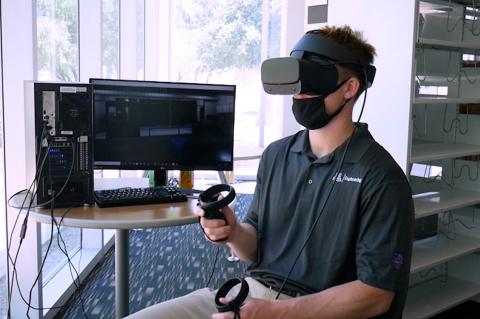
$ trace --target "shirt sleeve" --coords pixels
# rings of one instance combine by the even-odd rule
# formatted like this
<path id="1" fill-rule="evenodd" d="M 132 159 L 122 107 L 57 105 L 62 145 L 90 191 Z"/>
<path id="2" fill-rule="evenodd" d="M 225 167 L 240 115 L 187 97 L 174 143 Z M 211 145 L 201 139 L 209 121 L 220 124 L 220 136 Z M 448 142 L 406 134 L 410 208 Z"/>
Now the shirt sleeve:
<path id="1" fill-rule="evenodd" d="M 384 183 L 372 188 L 369 192 L 362 197 L 359 232 L 356 250 L 357 278 L 366 284 L 379 288 L 391 291 L 404 291 L 408 285 L 413 239 L 414 210 L 411 192 L 407 180 Z"/>
<path id="2" fill-rule="evenodd" d="M 258 213 L 260 205 L 260 200 L 263 187 L 262 182 L 262 175 L 264 171 L 263 167 L 265 159 L 264 160 L 265 153 L 263 153 L 258 168 L 256 180 L 256 184 L 253 198 L 244 220 L 243 222 L 247 223 L 251 225 L 258 231 Z"/>

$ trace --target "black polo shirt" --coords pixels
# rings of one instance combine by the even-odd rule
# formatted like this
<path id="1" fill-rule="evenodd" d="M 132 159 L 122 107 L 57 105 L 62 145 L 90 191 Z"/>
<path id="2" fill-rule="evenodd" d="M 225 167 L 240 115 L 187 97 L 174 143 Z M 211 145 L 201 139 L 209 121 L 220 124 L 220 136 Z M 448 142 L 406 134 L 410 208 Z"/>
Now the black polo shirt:
<path id="1" fill-rule="evenodd" d="M 308 235 L 316 217 L 321 213 L 321 217 L 294 268 L 285 288 L 302 294 L 309 294 L 358 279 L 368 285 L 395 292 L 395 297 L 389 312 L 381 318 L 397 318 L 401 316 L 405 301 L 410 268 L 414 214 L 411 190 L 404 173 L 387 151 L 373 139 L 366 124 L 361 124 L 352 138 L 341 171 L 337 174 L 338 166 L 346 146 L 346 142 L 329 155 L 317 159 L 310 150 L 308 130 L 301 131 L 294 135 L 275 142 L 268 146 L 261 157 L 254 197 L 245 221 L 257 228 L 258 250 L 257 260 L 248 267 L 248 274 L 255 278 L 265 278 L 280 286 L 284 277 L 288 272 Z M 331 184 L 336 183 L 322 213 L 320 211 Z"/>

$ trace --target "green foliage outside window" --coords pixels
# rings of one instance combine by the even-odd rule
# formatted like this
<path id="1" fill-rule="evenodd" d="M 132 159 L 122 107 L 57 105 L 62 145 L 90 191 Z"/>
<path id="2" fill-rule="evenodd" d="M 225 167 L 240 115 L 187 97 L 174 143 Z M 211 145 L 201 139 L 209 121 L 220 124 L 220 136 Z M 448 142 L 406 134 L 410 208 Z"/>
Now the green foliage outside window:
<path id="1" fill-rule="evenodd" d="M 176 9 L 179 13 L 176 21 L 178 27 L 187 31 L 187 36 L 195 39 L 197 55 L 203 66 L 209 71 L 234 67 L 241 68 L 257 66 L 260 61 L 261 29 L 262 19 L 262 0 L 245 0 L 241 1 L 235 0 L 214 1 L 208 0 L 184 0 L 182 1 L 175 1 Z"/>
<path id="2" fill-rule="evenodd" d="M 78 27 L 78 4 L 77 0 L 37 0 L 36 8 L 37 12 L 37 67 L 39 80 L 78 81 L 79 76 Z"/>

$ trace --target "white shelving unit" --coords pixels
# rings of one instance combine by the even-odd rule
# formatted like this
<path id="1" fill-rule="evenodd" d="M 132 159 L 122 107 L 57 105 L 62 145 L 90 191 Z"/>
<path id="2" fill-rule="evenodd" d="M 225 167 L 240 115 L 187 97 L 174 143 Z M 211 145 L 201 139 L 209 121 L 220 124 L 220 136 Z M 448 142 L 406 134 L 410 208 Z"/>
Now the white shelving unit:
<path id="1" fill-rule="evenodd" d="M 445 283 L 438 281 L 432 281 L 410 288 L 407 300 L 407 306 L 404 312 L 404 318 L 427 318 L 436 315 L 469 299 L 480 293 L 480 284 L 470 282 L 452 277 L 449 277 Z"/>
<path id="2" fill-rule="evenodd" d="M 464 23 L 458 23 L 455 29 L 451 21 L 464 21 L 468 4 L 461 1 L 417 0 L 415 22 L 418 27 L 414 42 L 416 46 L 412 79 L 412 94 L 410 110 L 412 117 L 409 164 L 426 163 L 442 167 L 442 178 L 456 179 L 453 187 L 438 189 L 439 183 L 422 184 L 418 193 L 414 194 L 415 217 L 418 222 L 420 218 L 431 218 L 440 213 L 449 212 L 456 216 L 456 210 L 480 204 L 480 183 L 466 181 L 452 172 L 451 159 L 480 155 L 480 136 L 475 136 L 476 129 L 471 127 L 461 132 L 459 122 L 473 119 L 459 115 L 459 104 L 480 104 L 479 94 L 474 93 L 480 91 L 480 72 L 469 70 L 471 77 L 467 79 L 461 77 L 467 74 L 462 61 L 465 54 L 478 55 L 480 51 L 480 37 L 466 37 L 468 31 Z M 470 299 L 480 293 L 480 282 L 473 277 L 470 281 L 468 275 L 461 279 L 450 273 L 447 266 L 480 250 L 480 229 L 456 231 L 449 239 L 441 230 L 443 226 L 439 218 L 437 235 L 414 242 L 411 270 L 412 276 L 416 276 L 409 290 L 404 316 L 408 319 L 419 318 L 428 318 Z M 425 87 L 443 87 L 443 93 L 448 90 L 448 95 L 419 95 L 421 85 Z M 435 275 L 428 277 L 429 270 L 444 265 L 446 273 L 439 277 Z M 413 189 L 418 184 L 421 179 L 411 179 Z M 478 89 L 473 86 L 478 80 Z M 431 186 L 431 191 L 424 191 Z M 413 130 L 414 125 L 418 131 Z M 417 129 L 423 125 L 423 129 Z"/>
<path id="3" fill-rule="evenodd" d="M 467 144 L 463 143 L 450 143 L 430 142 L 428 143 L 424 143 L 417 145 L 413 144 L 411 151 L 411 163 L 416 163 L 435 160 L 452 158 L 476 155 L 480 154 L 480 145 Z"/>
<path id="4" fill-rule="evenodd" d="M 418 105 L 420 104 L 425 105 L 435 105 L 456 104 L 469 104 L 480 103 L 480 98 L 462 98 L 442 97 L 415 97 L 414 100 L 413 104 Z"/>
<path id="5" fill-rule="evenodd" d="M 411 269 L 411 272 L 417 272 L 465 255 L 480 250 L 480 238 L 471 237 L 458 234 L 454 240 L 448 239 L 444 235 L 439 235 L 415 242 L 413 250 Z"/>
<path id="6" fill-rule="evenodd" d="M 477 53 L 480 49 L 480 43 L 473 43 L 458 41 L 452 41 L 419 37 L 417 43 L 417 47 L 422 47 L 442 50 L 453 51 L 459 51 L 463 53 Z"/>
<path id="7" fill-rule="evenodd" d="M 447 211 L 449 211 L 464 207 L 475 205 L 480 203 L 480 192 L 455 189 L 447 189 L 445 190 L 418 194 L 413 196 L 415 211 L 415 218 L 421 218 Z"/>
<path id="8" fill-rule="evenodd" d="M 461 168 L 465 160 L 453 160 L 467 156 L 480 155 L 480 115 L 462 113 L 461 104 L 480 104 L 480 67 L 465 69 L 462 60 L 464 54 L 471 55 L 480 54 L 480 37 L 475 37 L 465 25 L 465 7 L 472 5 L 471 0 L 408 0 L 396 1 L 370 0 L 366 6 L 364 1 L 337 0 L 328 2 L 328 23 L 336 25 L 349 24 L 353 28 L 361 31 L 377 50 L 375 61 L 377 72 L 374 85 L 369 93 L 362 121 L 367 122 L 373 135 L 380 144 L 386 148 L 409 176 L 414 164 L 426 167 L 441 167 L 442 179 L 433 179 L 426 183 L 410 175 L 410 182 L 414 191 L 415 216 L 417 220 L 434 219 L 436 214 L 449 211 L 457 217 L 459 211 L 480 203 L 480 181 L 469 181 L 475 171 Z M 453 271 L 451 265 L 471 256 L 480 262 L 480 256 L 473 253 L 480 251 L 480 226 L 476 234 L 467 235 L 460 230 L 454 240 L 442 240 L 440 236 L 415 242 L 412 264 L 411 283 L 404 315 L 406 319 L 431 317 L 473 297 L 480 293 L 480 265 L 466 269 L 461 264 L 458 271 L 463 277 Z M 420 276 L 435 267 L 449 269 L 446 283 Z M 454 187 L 442 186 L 443 180 L 455 179 Z M 475 22 L 476 33 L 480 32 L 480 20 Z M 468 128 L 464 123 L 470 120 Z"/>

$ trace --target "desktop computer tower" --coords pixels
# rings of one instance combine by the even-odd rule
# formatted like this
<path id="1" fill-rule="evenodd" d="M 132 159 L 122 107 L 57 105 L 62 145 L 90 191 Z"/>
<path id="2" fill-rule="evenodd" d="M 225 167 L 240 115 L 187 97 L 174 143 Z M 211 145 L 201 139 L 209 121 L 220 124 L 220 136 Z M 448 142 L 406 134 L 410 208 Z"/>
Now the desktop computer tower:
<path id="1" fill-rule="evenodd" d="M 86 204 L 93 204 L 93 165 L 92 152 L 93 148 L 92 101 L 91 84 L 63 83 L 25 82 L 26 119 L 27 132 L 27 180 L 28 186 L 35 179 L 37 205 L 48 207 L 61 207 L 80 206 Z"/>

